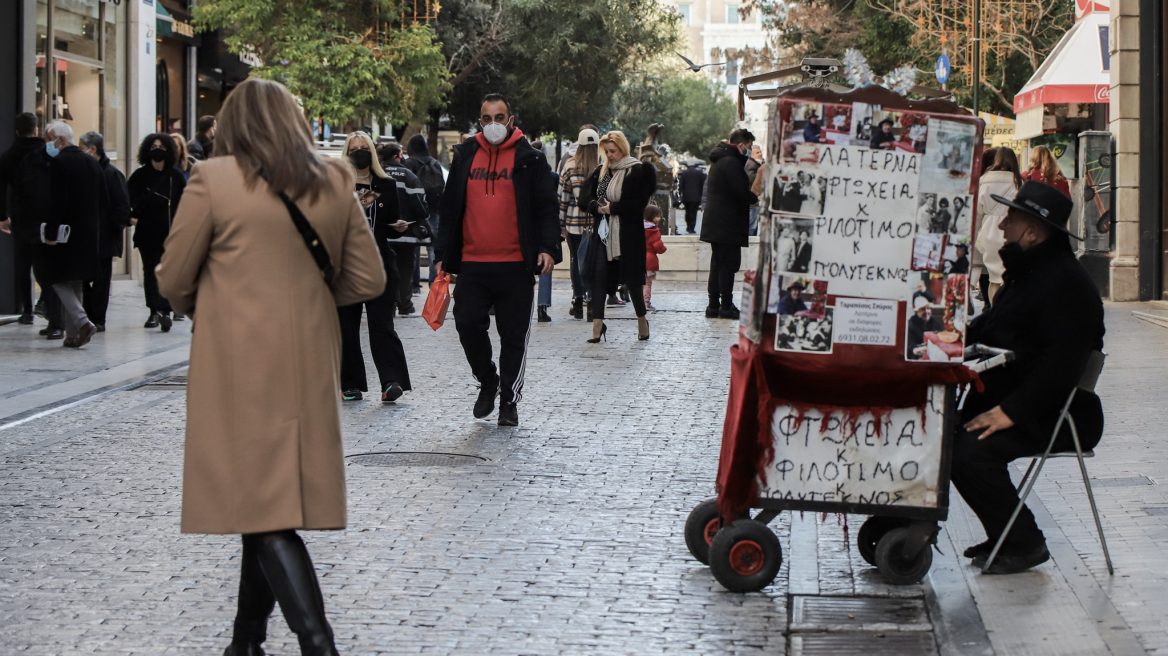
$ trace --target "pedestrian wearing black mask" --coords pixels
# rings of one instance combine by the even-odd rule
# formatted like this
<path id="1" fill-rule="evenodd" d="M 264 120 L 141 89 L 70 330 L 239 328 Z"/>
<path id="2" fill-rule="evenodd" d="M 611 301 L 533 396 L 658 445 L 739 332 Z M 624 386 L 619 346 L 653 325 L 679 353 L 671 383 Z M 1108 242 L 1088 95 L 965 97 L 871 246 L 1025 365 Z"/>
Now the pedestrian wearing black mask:
<path id="1" fill-rule="evenodd" d="M 170 303 L 160 294 L 154 268 L 161 262 L 166 240 L 186 184 L 183 174 L 174 166 L 178 156 L 173 140 L 166 134 L 151 134 L 144 139 L 137 152 L 137 161 L 140 167 L 131 174 L 128 184 L 132 208 L 131 218 L 135 220 L 134 245 L 139 251 L 142 262 L 145 300 L 150 312 L 144 328 L 161 327 L 163 332 L 168 332 L 172 325 Z"/>
<path id="2" fill-rule="evenodd" d="M 98 249 L 100 275 L 84 283 L 84 309 L 89 318 L 96 326 L 96 332 L 104 332 L 112 278 L 112 259 L 123 255 L 124 230 L 131 222 L 131 207 L 126 178 L 111 162 L 104 150 L 104 138 L 100 133 L 90 131 L 79 137 L 79 146 L 85 153 L 98 160 L 103 174 L 110 201 L 100 219 Z"/>
<path id="3" fill-rule="evenodd" d="M 732 132 L 729 140 L 719 143 L 712 151 L 709 158 L 712 163 L 709 176 L 707 199 L 700 239 L 710 244 L 712 251 L 708 284 L 709 301 L 705 315 L 709 318 L 739 319 L 739 310 L 733 303 L 734 278 L 741 266 L 741 249 L 749 245 L 749 222 L 750 208 L 758 203 L 758 198 L 751 190 L 751 182 L 744 168 L 755 137 L 747 130 L 739 129 Z"/>
<path id="4" fill-rule="evenodd" d="M 395 307 L 398 301 L 399 276 L 396 255 L 391 245 L 404 235 L 409 225 L 400 218 L 396 184 L 385 172 L 372 151 L 373 139 L 365 132 L 357 131 L 348 135 L 341 156 L 348 164 L 355 180 L 355 190 L 383 260 L 387 282 L 384 292 L 377 298 L 360 303 L 338 307 L 342 342 L 341 379 L 342 401 L 359 401 L 368 390 L 364 358 L 361 349 L 360 328 L 363 309 L 367 314 L 370 348 L 379 378 L 382 403 L 393 403 L 405 392 L 412 389 L 404 349 L 393 323 Z"/>

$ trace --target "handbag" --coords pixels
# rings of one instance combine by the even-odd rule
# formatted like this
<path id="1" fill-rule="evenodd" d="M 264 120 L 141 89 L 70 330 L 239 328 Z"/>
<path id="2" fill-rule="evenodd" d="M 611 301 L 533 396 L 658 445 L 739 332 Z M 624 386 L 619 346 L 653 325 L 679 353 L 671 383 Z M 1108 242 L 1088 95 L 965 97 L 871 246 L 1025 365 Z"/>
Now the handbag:
<path id="1" fill-rule="evenodd" d="M 296 205 L 282 190 L 278 195 L 285 205 L 297 230 L 300 234 L 321 272 L 326 285 L 331 286 L 334 275 L 334 269 L 329 254 L 321 242 L 317 233 Z"/>
<path id="2" fill-rule="evenodd" d="M 596 232 L 589 232 L 581 242 L 577 252 L 579 260 L 579 269 L 581 276 L 588 279 L 592 278 L 595 271 L 594 256 L 596 249 L 602 247 L 599 237 Z"/>
<path id="3" fill-rule="evenodd" d="M 422 317 L 431 328 L 435 331 L 443 325 L 450 302 L 449 285 L 449 275 L 444 271 L 438 274 L 430 287 L 427 298 L 422 311 Z"/>

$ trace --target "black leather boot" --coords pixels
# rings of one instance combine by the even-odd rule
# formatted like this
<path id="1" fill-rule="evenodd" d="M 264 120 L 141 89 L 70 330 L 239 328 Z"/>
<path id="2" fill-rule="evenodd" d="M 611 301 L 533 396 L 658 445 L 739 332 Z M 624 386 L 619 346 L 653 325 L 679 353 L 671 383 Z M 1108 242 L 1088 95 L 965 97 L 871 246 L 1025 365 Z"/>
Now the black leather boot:
<path id="1" fill-rule="evenodd" d="M 260 546 L 258 559 L 266 580 L 280 607 L 290 628 L 298 636 L 302 656 L 337 656 L 332 630 L 325 616 L 323 600 L 312 562 L 303 541 L 293 530 L 247 535 L 244 540 L 255 540 Z"/>
<path id="2" fill-rule="evenodd" d="M 266 656 L 261 644 L 266 640 L 266 631 L 268 620 L 275 606 L 276 600 L 265 577 L 259 561 L 259 551 L 262 547 L 257 540 L 244 536 L 237 615 L 234 624 L 233 639 L 223 656 Z"/>

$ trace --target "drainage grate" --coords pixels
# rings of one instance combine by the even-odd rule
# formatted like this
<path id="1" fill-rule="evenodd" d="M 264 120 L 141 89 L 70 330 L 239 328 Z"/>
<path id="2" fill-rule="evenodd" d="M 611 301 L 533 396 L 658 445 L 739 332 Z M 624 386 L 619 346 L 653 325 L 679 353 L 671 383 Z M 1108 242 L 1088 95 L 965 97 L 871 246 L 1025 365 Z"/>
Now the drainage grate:
<path id="1" fill-rule="evenodd" d="M 1129 486 L 1152 485 L 1156 482 L 1146 476 L 1135 476 L 1133 477 L 1103 478 L 1099 479 L 1092 479 L 1091 482 L 1092 487 L 1120 487 Z"/>
<path id="2" fill-rule="evenodd" d="M 488 459 L 480 456 L 463 454 L 432 452 L 380 452 L 378 453 L 356 454 L 348 457 L 351 463 L 365 466 L 382 467 L 437 467 L 467 465 L 488 461 Z"/>
<path id="3" fill-rule="evenodd" d="M 930 632 L 912 632 L 879 634 L 871 632 L 861 633 L 826 633 L 791 636 L 791 656 L 798 656 L 934 656 L 938 653 L 934 635 Z"/>
<path id="4" fill-rule="evenodd" d="M 931 631 L 932 627 L 923 601 L 919 599 L 817 597 L 809 596 L 797 596 L 793 598 L 791 631 L 798 631 Z"/>
<path id="5" fill-rule="evenodd" d="M 154 390 L 163 390 L 172 391 L 185 389 L 187 385 L 187 376 L 183 375 L 181 376 L 170 376 L 158 379 L 133 388 L 135 390 L 141 390 L 145 391 Z"/>

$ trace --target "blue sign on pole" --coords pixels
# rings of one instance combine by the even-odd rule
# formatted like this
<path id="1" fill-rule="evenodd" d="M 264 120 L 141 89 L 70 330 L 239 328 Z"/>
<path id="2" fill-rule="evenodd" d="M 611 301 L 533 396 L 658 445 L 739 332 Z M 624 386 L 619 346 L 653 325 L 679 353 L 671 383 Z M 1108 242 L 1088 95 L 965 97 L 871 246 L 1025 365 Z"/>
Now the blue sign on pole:
<path id="1" fill-rule="evenodd" d="M 935 73 L 937 81 L 942 84 L 946 83 L 949 77 L 951 69 L 950 64 L 950 60 L 946 54 L 941 54 L 937 60 L 935 69 Z"/>

